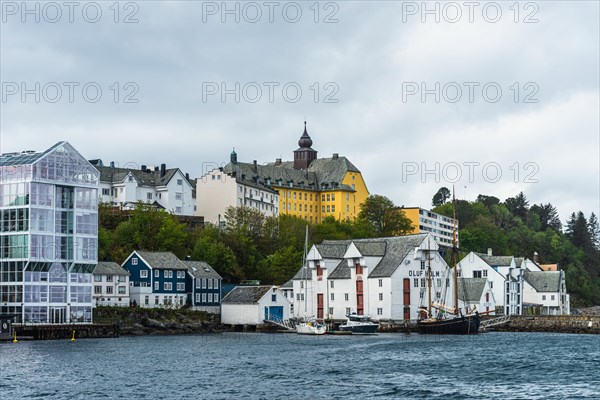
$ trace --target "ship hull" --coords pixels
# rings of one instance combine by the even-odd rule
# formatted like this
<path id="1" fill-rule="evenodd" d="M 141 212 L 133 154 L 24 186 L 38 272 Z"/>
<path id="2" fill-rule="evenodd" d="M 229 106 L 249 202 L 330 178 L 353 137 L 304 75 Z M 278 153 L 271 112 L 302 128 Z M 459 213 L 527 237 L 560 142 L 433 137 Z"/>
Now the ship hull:
<path id="1" fill-rule="evenodd" d="M 343 325 L 339 327 L 340 331 L 348 332 L 352 332 L 354 334 L 376 334 L 378 329 L 379 329 L 379 325 L 375 324 L 364 324 L 358 325 Z"/>
<path id="2" fill-rule="evenodd" d="M 476 314 L 474 315 L 466 316 L 449 319 L 428 321 L 419 321 L 417 324 L 420 333 L 427 334 L 449 334 L 460 335 L 479 334 L 480 316 Z"/>

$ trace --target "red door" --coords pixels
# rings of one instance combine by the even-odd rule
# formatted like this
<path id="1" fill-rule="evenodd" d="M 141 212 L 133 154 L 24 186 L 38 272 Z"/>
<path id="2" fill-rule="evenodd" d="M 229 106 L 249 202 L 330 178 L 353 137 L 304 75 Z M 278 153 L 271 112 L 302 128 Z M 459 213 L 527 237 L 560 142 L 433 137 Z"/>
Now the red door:
<path id="1" fill-rule="evenodd" d="M 317 318 L 319 319 L 323 319 L 324 312 L 323 305 L 323 294 L 317 294 Z"/>
<path id="2" fill-rule="evenodd" d="M 363 315 L 364 311 L 363 295 L 362 294 L 358 294 L 357 297 L 357 314 L 359 315 Z"/>
<path id="3" fill-rule="evenodd" d="M 410 320 L 410 307 L 406 306 L 404 308 L 404 320 Z"/>
<path id="4" fill-rule="evenodd" d="M 403 302 L 405 306 L 411 305 L 410 304 L 410 279 L 406 277 L 403 281 Z"/>

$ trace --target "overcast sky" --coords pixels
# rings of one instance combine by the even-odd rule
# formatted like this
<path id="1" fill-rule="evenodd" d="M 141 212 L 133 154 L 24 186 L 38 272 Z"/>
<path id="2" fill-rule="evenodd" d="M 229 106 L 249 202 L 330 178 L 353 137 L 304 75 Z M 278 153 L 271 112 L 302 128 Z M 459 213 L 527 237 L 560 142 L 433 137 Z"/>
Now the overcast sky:
<path id="1" fill-rule="evenodd" d="M 442 186 L 455 186 L 457 197 L 473 200 L 481 193 L 505 199 L 524 191 L 531 204 L 550 202 L 558 207 L 563 222 L 572 211 L 598 212 L 600 200 L 599 1 L 515 2 L 481 2 L 471 8 L 463 3 L 427 3 L 427 14 L 422 2 L 371 1 L 236 3 L 211 2 L 157 1 L 76 3 L 70 8 L 60 1 L 51 6 L 31 1 L 25 11 L 21 2 L 2 2 L 1 45 L 2 97 L 0 151 L 43 150 L 60 140 L 67 140 L 88 159 L 97 158 L 123 166 L 168 164 L 198 177 L 208 165 L 226 163 L 234 146 L 240 161 L 267 163 L 279 157 L 291 160 L 306 119 L 318 156 L 345 155 L 361 170 L 371 193 L 386 195 L 399 205 L 430 207 L 432 195 Z"/>

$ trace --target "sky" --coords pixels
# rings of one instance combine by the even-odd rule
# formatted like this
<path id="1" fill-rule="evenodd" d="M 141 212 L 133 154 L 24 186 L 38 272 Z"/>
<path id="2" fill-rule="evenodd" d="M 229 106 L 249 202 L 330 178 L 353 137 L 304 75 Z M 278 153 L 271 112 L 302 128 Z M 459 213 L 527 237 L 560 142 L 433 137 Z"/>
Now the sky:
<path id="1" fill-rule="evenodd" d="M 55 2 L 0 2 L 0 36 L 0 152 L 44 150 L 60 140 L 68 140 L 84 157 L 131 167 L 165 164 L 198 177 L 215 166 L 225 164 L 233 147 L 240 161 L 266 163 L 279 158 L 292 159 L 305 119 L 319 157 L 346 156 L 361 170 L 371 193 L 386 195 L 398 205 L 431 208 L 431 198 L 440 187 L 455 187 L 456 198 L 474 200 L 480 193 L 504 199 L 523 191 L 531 204 L 551 203 L 557 207 L 563 223 L 572 211 L 596 212 L 600 211 L 600 10 L 598 1 L 474 2 L 330 1 L 265 2 L 139 1 Z"/>

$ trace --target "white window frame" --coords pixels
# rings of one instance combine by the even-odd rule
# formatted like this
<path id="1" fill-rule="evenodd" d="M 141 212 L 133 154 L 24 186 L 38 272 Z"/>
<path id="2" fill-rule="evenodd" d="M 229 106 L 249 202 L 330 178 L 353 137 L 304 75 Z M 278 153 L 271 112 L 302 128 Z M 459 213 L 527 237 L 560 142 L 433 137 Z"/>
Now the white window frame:
<path id="1" fill-rule="evenodd" d="M 144 269 L 140 270 L 140 278 L 148 278 L 148 270 Z"/>

